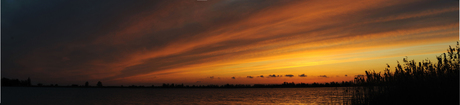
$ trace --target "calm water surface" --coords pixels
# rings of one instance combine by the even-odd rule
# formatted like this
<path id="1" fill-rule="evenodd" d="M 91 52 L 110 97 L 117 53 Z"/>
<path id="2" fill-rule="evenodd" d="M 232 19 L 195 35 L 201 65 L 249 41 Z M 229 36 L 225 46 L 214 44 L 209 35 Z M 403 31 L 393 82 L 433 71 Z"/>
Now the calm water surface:
<path id="1" fill-rule="evenodd" d="M 314 104 L 344 104 L 344 101 L 348 100 L 349 96 L 342 93 L 347 89 L 343 87 L 301 88 L 63 88 L 41 87 L 2 87 L 2 105 L 86 105 L 141 105 L 172 104 Z"/>

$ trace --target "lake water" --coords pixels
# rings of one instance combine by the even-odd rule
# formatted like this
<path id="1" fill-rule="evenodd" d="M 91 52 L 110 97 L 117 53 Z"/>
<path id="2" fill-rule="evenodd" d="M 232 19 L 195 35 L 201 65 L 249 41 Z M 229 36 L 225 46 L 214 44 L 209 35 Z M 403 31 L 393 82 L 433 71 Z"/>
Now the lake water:
<path id="1" fill-rule="evenodd" d="M 163 104 L 167 105 L 174 104 L 207 104 L 209 105 L 220 104 L 313 104 L 344 104 L 344 101 L 349 100 L 349 95 L 344 95 L 345 88 L 343 87 L 300 88 L 64 88 L 42 87 L 2 87 L 2 105 L 86 105 L 150 105 Z"/>

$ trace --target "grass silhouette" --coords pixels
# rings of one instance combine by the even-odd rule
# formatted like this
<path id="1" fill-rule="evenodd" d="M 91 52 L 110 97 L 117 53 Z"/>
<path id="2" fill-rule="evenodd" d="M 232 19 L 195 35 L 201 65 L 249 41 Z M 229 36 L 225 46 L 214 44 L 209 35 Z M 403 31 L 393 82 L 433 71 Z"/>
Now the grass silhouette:
<path id="1" fill-rule="evenodd" d="M 438 62 L 434 63 L 429 60 L 425 60 L 421 62 L 416 62 L 407 58 L 403 58 L 403 64 L 398 63 L 392 73 L 388 64 L 383 73 L 372 71 L 365 71 L 365 75 L 357 75 L 354 80 L 355 85 L 351 92 L 353 96 L 352 97 L 351 104 L 362 105 L 384 105 L 407 104 L 430 104 L 459 105 L 459 55 L 459 44 L 458 41 L 455 48 L 450 47 L 446 50 L 448 54 L 444 53 L 437 57 Z"/>

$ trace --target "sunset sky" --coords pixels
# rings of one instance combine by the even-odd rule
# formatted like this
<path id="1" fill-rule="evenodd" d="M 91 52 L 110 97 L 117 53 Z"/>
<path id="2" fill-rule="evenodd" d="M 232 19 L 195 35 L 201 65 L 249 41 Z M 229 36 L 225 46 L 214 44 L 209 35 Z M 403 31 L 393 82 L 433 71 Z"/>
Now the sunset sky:
<path id="1" fill-rule="evenodd" d="M 394 69 L 397 61 L 405 57 L 419 61 L 426 59 L 436 61 L 435 57 L 445 52 L 449 45 L 455 45 L 459 38 L 459 0 L 291 0 L 209 0 L 205 1 L 189 0 L 139 0 L 67 1 L 57 0 L 35 1 L 1 0 L 1 76 L 9 78 L 26 79 L 30 77 L 33 83 L 68 85 L 73 84 L 83 85 L 87 81 L 94 86 L 98 80 L 105 85 L 159 85 L 163 83 L 171 83 L 192 85 L 215 84 L 279 84 L 284 82 L 309 83 L 315 82 L 348 81 L 367 70 L 383 71 L 387 63 Z"/>

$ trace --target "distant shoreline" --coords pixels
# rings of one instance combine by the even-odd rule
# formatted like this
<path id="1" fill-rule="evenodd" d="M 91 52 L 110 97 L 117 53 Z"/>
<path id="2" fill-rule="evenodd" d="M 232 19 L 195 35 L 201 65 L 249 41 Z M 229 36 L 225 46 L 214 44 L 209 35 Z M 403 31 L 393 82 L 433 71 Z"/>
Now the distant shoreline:
<path id="1" fill-rule="evenodd" d="M 84 87 L 78 86 L 80 87 L 68 86 L 1 86 L 4 87 L 23 87 L 40 88 L 162 88 L 164 89 L 169 88 L 173 89 L 188 88 L 313 88 L 330 87 L 354 87 L 352 86 L 325 86 L 309 87 L 160 87 L 162 86 L 154 87 L 125 87 L 115 86 L 99 87 Z"/>

